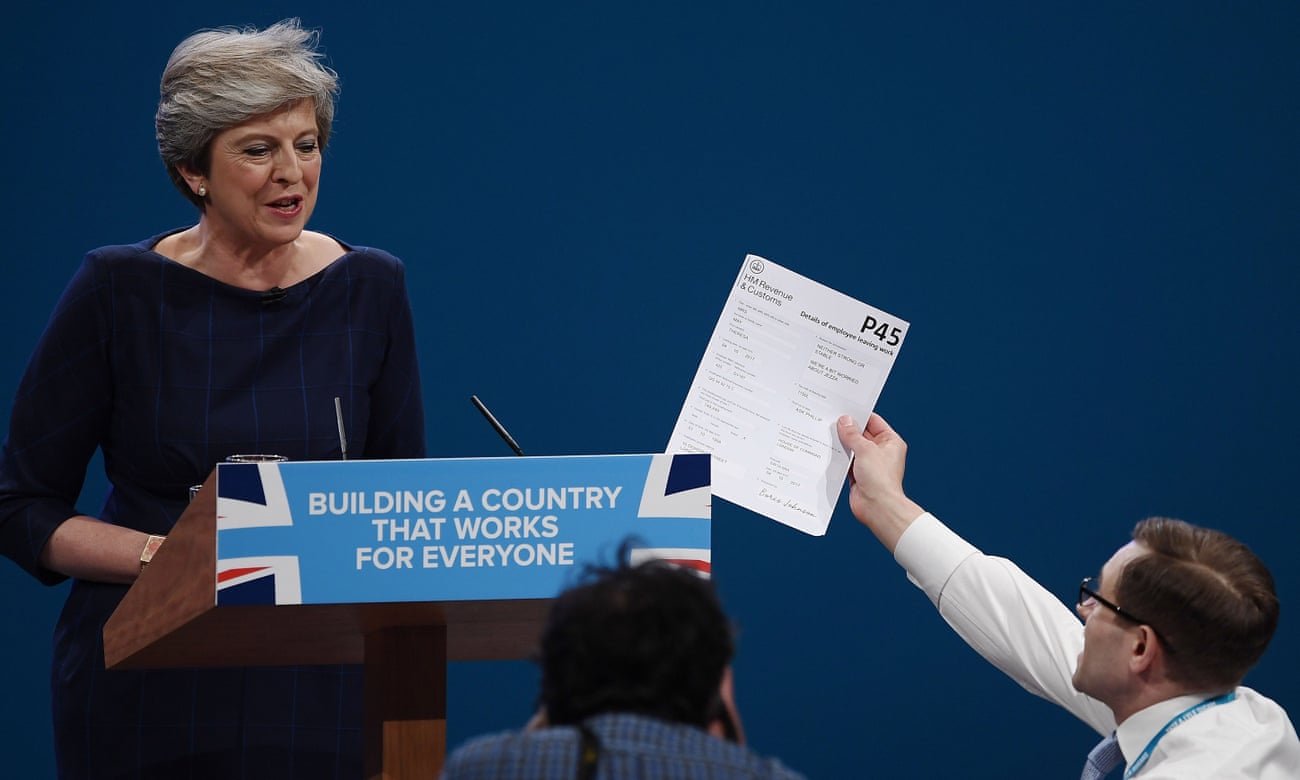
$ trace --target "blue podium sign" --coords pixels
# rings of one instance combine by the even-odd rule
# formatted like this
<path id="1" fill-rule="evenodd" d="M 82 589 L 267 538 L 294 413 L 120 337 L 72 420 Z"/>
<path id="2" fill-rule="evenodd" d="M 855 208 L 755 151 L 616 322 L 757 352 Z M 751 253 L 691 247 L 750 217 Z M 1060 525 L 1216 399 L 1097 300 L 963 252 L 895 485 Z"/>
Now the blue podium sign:
<path id="1" fill-rule="evenodd" d="M 553 598 L 585 563 L 611 563 L 619 545 L 628 540 L 633 558 L 667 558 L 708 573 L 711 544 L 709 454 L 681 454 L 365 461 L 225 463 L 216 468 L 216 595 L 218 604 L 332 604 Z"/>

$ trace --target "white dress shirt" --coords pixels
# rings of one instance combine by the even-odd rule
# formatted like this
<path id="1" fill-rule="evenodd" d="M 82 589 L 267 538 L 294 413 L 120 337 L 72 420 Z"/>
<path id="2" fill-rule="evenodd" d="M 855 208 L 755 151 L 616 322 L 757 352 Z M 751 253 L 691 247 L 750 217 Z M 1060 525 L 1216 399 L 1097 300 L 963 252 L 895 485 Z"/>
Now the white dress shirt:
<path id="1" fill-rule="evenodd" d="M 1202 696 L 1179 697 L 1153 705 L 1134 714 L 1116 729 L 1113 713 L 1105 704 L 1073 689 L 1072 677 L 1084 640 L 1083 624 L 1073 612 L 1009 560 L 985 555 L 926 512 L 900 537 L 894 556 L 954 630 L 983 657 L 1034 694 L 1062 706 L 1104 736 L 1115 730 L 1127 765 L 1137 760 L 1172 718 L 1209 697 Z M 1133 776 L 1149 780 L 1245 780 L 1295 780 L 1300 777 L 1300 740 L 1285 711 L 1277 703 L 1246 687 L 1239 687 L 1232 701 L 1206 708 L 1159 737 L 1142 767 Z"/>

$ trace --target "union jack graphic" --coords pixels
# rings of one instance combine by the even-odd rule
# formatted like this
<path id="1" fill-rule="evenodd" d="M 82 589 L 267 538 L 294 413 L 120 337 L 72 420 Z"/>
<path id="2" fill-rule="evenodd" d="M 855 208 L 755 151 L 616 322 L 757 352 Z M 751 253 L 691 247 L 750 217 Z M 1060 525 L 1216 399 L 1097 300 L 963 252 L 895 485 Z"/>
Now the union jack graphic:
<path id="1" fill-rule="evenodd" d="M 277 463 L 238 463 L 221 465 L 218 470 L 217 532 L 234 529 L 293 525 L 292 516 Z M 244 604 L 302 604 L 298 560 L 296 556 L 261 556 L 255 557 L 221 559 L 217 561 L 217 605 Z"/>
<path id="2" fill-rule="evenodd" d="M 637 517 L 684 517 L 706 519 L 711 519 L 711 455 L 707 453 L 683 453 L 654 456 L 648 472 Z"/>
<path id="3" fill-rule="evenodd" d="M 634 566 L 648 560 L 658 559 L 692 570 L 706 578 L 711 577 L 711 550 L 700 548 L 631 548 L 629 552 L 629 563 Z"/>

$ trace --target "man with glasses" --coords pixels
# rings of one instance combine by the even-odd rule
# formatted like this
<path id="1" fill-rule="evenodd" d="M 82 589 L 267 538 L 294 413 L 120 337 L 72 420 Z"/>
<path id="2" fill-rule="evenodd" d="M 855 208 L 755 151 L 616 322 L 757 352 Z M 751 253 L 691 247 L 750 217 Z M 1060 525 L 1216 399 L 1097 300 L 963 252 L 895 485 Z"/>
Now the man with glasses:
<path id="1" fill-rule="evenodd" d="M 1246 546 L 1224 534 L 1162 517 L 1139 522 L 1129 543 L 1119 549 L 1095 576 L 1082 581 L 1075 614 L 1008 560 L 982 554 L 906 496 L 902 486 L 907 444 L 879 415 L 873 414 L 863 431 L 848 417 L 839 419 L 839 438 L 854 457 L 849 498 L 852 512 L 890 550 L 958 634 L 981 655 L 1032 692 L 1067 709 L 1106 737 L 1089 756 L 1082 778 L 1100 778 L 1126 764 L 1125 777 L 1195 779 L 1251 778 L 1285 780 L 1300 778 L 1300 741 L 1285 711 L 1276 703 L 1239 683 L 1267 648 L 1278 621 L 1278 602 L 1271 574 Z"/>

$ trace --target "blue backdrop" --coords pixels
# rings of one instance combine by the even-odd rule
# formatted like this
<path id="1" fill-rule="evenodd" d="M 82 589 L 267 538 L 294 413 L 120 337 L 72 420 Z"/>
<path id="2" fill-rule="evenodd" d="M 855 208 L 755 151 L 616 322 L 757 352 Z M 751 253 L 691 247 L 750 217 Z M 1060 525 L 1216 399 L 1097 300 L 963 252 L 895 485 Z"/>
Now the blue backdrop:
<path id="1" fill-rule="evenodd" d="M 661 451 L 743 254 L 760 254 L 911 321 L 912 329 L 878 407 L 912 443 L 908 490 L 985 550 L 1006 554 L 1065 598 L 1120 545 L 1138 518 L 1163 513 L 1231 531 L 1257 549 L 1274 571 L 1285 609 L 1276 641 L 1247 682 L 1300 713 L 1300 592 L 1295 389 L 1300 350 L 1294 311 L 1300 289 L 1300 6 L 1293 3 L 733 2 L 450 3 L 236 0 L 220 3 L 23 4 L 6 12 L 0 80 L 0 212 L 5 238 L 0 401 L 5 410 L 54 300 L 86 250 L 192 223 L 196 215 L 168 184 L 152 138 L 158 76 L 173 45 L 196 28 L 302 17 L 322 38 L 344 87 L 313 228 L 392 251 L 406 260 L 417 318 L 432 455 L 507 455 L 467 398 L 478 393 L 531 454 L 587 454 Z M 1071 777 L 1095 739 L 1086 728 L 999 676 L 955 638 L 873 538 L 841 507 L 825 538 L 808 537 L 721 502 L 715 503 L 714 575 L 739 629 L 738 698 L 753 745 L 814 777 L 855 777 L 869 761 L 885 776 Z M 7 688 L 0 705 L 5 775 L 40 777 L 52 774 L 47 684 L 50 632 L 65 588 L 45 589 L 8 564 L 0 566 Z M 450 671 L 450 742 L 523 723 L 531 712 L 536 678 L 527 662 L 454 664 Z M 1013 746 L 995 767 L 972 765 L 963 749 L 988 738 Z M 104 484 L 94 465 L 83 508 L 95 509 Z"/>

